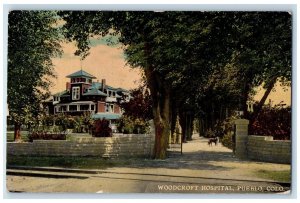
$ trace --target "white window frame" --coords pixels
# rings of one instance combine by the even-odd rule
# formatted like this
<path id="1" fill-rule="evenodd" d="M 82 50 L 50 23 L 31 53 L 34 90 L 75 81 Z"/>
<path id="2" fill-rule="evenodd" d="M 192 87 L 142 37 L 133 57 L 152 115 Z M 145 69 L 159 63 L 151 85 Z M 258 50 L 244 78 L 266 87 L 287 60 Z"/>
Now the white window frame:
<path id="1" fill-rule="evenodd" d="M 78 86 L 74 86 L 76 87 L 72 87 L 72 100 L 79 100 L 80 98 L 80 87 Z"/>

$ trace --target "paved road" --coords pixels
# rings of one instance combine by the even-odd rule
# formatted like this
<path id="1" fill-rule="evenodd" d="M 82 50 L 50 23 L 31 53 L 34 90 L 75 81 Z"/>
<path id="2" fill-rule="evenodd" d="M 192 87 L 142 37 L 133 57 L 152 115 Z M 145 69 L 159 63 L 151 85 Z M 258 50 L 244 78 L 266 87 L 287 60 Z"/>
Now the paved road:
<path id="1" fill-rule="evenodd" d="M 37 171 L 8 170 L 12 175 L 7 175 L 7 190 L 14 192 L 60 192 L 95 193 L 178 193 L 264 193 L 283 192 L 289 190 L 289 188 L 279 184 L 261 181 L 247 181 L 205 178 L 188 176 L 189 177 L 167 175 L 153 174 L 119 173 L 110 173 L 108 172 L 95 174 L 59 172 Z"/>
<path id="2" fill-rule="evenodd" d="M 259 170 L 288 170 L 291 165 L 281 164 L 277 164 L 239 160 L 233 156 L 230 150 L 220 145 L 214 146 L 208 146 L 206 139 L 195 136 L 194 140 L 183 145 L 183 156 L 173 156 L 165 160 L 133 160 L 131 166 L 108 168 L 110 169 L 79 173 L 74 171 L 54 170 L 42 171 L 38 169 L 33 170 L 15 169 L 9 169 L 7 177 L 7 187 L 9 191 L 22 192 L 71 192 L 94 193 L 175 193 L 258 193 L 283 192 L 289 190 L 289 185 L 281 185 L 270 180 L 257 177 L 255 172 Z"/>

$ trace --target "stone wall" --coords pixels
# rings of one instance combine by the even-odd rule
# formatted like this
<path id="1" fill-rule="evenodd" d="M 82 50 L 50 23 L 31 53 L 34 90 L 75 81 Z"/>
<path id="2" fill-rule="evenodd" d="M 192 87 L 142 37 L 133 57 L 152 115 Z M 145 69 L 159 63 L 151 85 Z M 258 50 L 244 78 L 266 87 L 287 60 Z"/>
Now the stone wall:
<path id="1" fill-rule="evenodd" d="M 275 140 L 274 141 L 272 136 L 257 136 L 252 135 L 248 136 L 248 142 L 247 146 L 248 156 L 249 159 L 278 163 L 291 163 L 291 142 L 289 141 Z"/>
<path id="2" fill-rule="evenodd" d="M 30 143 L 19 143 L 7 142 L 7 154 L 10 155 L 42 156 L 78 156 L 82 157 L 85 156 L 108 157 L 151 157 L 154 145 L 154 134 L 145 134 L 143 135 L 124 135 L 120 136 L 103 138 L 83 137 L 79 138 L 75 138 L 69 141 L 63 140 L 35 140 Z"/>
<path id="3" fill-rule="evenodd" d="M 245 119 L 237 119 L 235 122 L 236 127 L 235 136 L 235 149 L 236 147 L 235 155 L 239 158 L 243 159 L 248 158 L 254 160 L 270 162 L 277 163 L 287 163 L 285 164 L 291 163 L 291 142 L 289 141 L 277 140 L 273 140 L 273 136 L 260 136 L 248 135 L 248 125 L 249 121 Z"/>

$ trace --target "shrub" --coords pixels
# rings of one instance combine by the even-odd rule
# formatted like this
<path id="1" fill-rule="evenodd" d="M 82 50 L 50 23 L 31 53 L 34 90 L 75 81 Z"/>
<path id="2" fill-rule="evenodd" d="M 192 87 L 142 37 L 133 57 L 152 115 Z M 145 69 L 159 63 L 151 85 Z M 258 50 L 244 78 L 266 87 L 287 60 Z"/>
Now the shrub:
<path id="1" fill-rule="evenodd" d="M 230 133 L 226 134 L 225 134 L 222 139 L 220 139 L 221 142 L 223 146 L 224 146 L 230 149 L 233 149 L 233 142 L 232 138 L 233 140 L 233 135 Z"/>
<path id="2" fill-rule="evenodd" d="M 40 140 L 38 139 L 47 140 L 66 140 L 66 133 L 64 129 L 60 126 L 57 126 L 38 125 L 34 126 L 30 129 L 28 134 L 27 136 L 30 142 L 31 142 L 34 140 Z"/>
<path id="3" fill-rule="evenodd" d="M 119 120 L 117 128 L 119 132 L 121 132 L 125 134 L 143 134 L 147 132 L 149 128 L 149 125 L 145 120 L 137 118 L 133 118 L 128 116 L 124 116 Z"/>
<path id="4" fill-rule="evenodd" d="M 220 140 L 220 141 L 222 144 L 224 146 L 230 149 L 233 149 L 234 145 L 233 138 L 234 140 L 234 121 L 239 117 L 234 115 L 227 118 L 222 122 L 218 123 L 218 127 L 216 128 L 219 134 Z"/>
<path id="5" fill-rule="evenodd" d="M 110 125 L 108 120 L 103 119 L 99 119 L 94 121 L 94 124 L 92 128 L 92 136 L 95 137 L 111 137 L 112 135 L 112 129 L 108 126 Z"/>
<path id="6" fill-rule="evenodd" d="M 272 136 L 276 140 L 288 140 L 290 139 L 291 129 L 291 108 L 289 107 L 284 108 L 283 105 L 277 105 L 273 107 L 267 105 L 263 107 L 263 108 L 256 119 L 255 119 L 249 127 L 249 134 L 256 135 L 267 135 Z"/>
<path id="7" fill-rule="evenodd" d="M 66 134 L 64 133 L 52 133 L 40 131 L 41 132 L 35 131 L 34 132 L 30 132 L 28 135 L 28 138 L 31 143 L 34 140 L 66 140 Z"/>
<path id="8" fill-rule="evenodd" d="M 41 118 L 42 125 L 46 126 L 50 126 L 54 125 L 56 117 L 54 116 L 56 115 L 43 115 Z"/>
<path id="9" fill-rule="evenodd" d="M 56 116 L 55 121 L 55 125 L 59 126 L 61 131 L 66 131 L 70 126 L 70 120 L 69 116 L 62 113 L 57 115 Z"/>

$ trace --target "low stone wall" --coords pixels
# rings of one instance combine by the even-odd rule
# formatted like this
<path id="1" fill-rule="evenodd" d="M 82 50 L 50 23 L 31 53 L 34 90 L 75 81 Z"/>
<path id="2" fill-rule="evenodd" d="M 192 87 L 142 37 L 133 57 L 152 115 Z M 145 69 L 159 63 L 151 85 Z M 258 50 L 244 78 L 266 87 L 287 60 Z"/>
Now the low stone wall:
<path id="1" fill-rule="evenodd" d="M 154 135 L 150 134 L 144 134 L 142 135 L 127 135 L 112 137 L 102 138 L 87 137 L 83 137 L 75 138 L 70 141 L 62 140 L 35 140 L 30 143 L 19 143 L 7 142 L 7 154 L 10 155 L 42 156 L 78 156 L 82 157 L 85 156 L 108 157 L 151 157 L 154 145 Z"/>
<path id="2" fill-rule="evenodd" d="M 259 136 L 249 135 L 248 138 L 247 148 L 248 158 L 251 159 L 255 160 L 271 162 L 278 163 L 291 163 L 291 142 L 289 141 L 277 140 L 273 140 L 273 137 L 269 136 Z"/>

